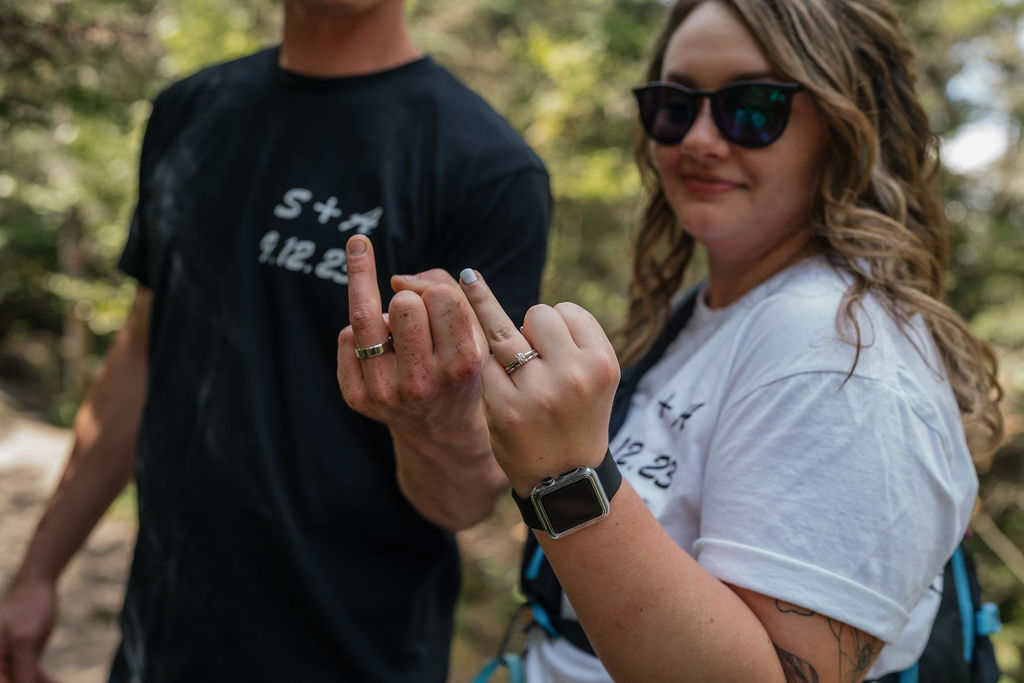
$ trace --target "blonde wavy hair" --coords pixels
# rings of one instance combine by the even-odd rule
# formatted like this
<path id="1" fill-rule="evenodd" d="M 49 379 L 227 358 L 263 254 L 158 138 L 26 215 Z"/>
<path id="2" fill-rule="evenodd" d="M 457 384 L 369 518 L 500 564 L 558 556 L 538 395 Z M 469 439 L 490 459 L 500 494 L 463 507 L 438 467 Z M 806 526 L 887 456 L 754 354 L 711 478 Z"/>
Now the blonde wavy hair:
<path id="1" fill-rule="evenodd" d="M 680 0 L 670 9 L 647 71 L 647 81 L 659 80 L 668 40 L 690 12 L 704 1 L 718 1 L 732 7 L 745 22 L 779 72 L 788 79 L 803 84 L 815 103 L 825 124 L 829 150 L 811 216 L 812 240 L 833 266 L 852 278 L 837 315 L 837 329 L 855 332 L 847 341 L 861 348 L 855 311 L 866 294 L 874 293 L 901 325 L 917 314 L 923 318 L 939 349 L 976 456 L 997 447 L 1003 430 L 995 357 L 989 346 L 972 334 L 960 316 L 943 303 L 945 274 L 950 250 L 950 235 L 937 190 L 938 142 L 915 92 L 916 71 L 913 51 L 888 0 Z M 677 220 L 665 197 L 646 136 L 638 125 L 634 151 L 646 193 L 635 247 L 627 317 L 619 356 L 624 366 L 639 360 L 666 324 L 672 297 L 679 292 L 696 246 Z"/>

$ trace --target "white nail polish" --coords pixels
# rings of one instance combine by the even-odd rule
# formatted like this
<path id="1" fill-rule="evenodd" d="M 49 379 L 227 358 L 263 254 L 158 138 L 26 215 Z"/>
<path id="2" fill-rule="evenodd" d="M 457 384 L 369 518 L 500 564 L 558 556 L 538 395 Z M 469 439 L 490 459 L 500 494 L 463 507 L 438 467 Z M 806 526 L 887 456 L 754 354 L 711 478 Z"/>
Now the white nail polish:
<path id="1" fill-rule="evenodd" d="M 469 285 L 473 284 L 477 279 L 476 273 L 470 268 L 466 268 L 461 271 L 460 275 L 460 279 L 464 284 Z"/>

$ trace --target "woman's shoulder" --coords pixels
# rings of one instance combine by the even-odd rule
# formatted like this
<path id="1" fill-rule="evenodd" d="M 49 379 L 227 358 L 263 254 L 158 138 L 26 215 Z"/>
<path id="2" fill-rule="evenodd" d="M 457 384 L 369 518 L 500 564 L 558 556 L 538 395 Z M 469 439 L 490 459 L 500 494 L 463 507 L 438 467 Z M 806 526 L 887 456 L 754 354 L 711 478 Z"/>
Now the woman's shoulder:
<path id="1" fill-rule="evenodd" d="M 745 340 L 742 351 L 751 362 L 771 369 L 772 374 L 783 375 L 804 372 L 833 372 L 858 375 L 874 379 L 893 379 L 897 371 L 942 375 L 933 340 L 919 317 L 909 316 L 903 320 L 898 319 L 879 296 L 869 292 L 847 308 L 847 294 L 852 283 L 850 276 L 838 270 L 821 258 L 813 258 L 798 264 L 767 283 L 767 287 L 750 301 L 743 316 L 742 330 Z"/>
<path id="2" fill-rule="evenodd" d="M 812 258 L 803 261 L 776 275 L 754 292 L 748 307 L 750 321 L 766 323 L 774 319 L 773 327 L 797 331 L 806 330 L 830 329 L 835 327 L 836 314 L 848 285 L 844 276 L 822 259 Z"/>

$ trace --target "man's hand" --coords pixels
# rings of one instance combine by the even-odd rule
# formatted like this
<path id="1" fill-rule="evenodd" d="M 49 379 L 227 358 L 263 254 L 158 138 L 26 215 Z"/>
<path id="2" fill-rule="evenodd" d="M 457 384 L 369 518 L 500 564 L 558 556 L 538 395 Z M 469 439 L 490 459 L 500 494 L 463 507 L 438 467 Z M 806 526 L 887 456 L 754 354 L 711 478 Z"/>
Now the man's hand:
<path id="1" fill-rule="evenodd" d="M 40 659 L 55 621 L 56 609 L 56 599 L 53 586 L 44 582 L 15 582 L 0 603 L 0 683 L 54 683 L 52 679 L 40 669 Z"/>
<path id="2" fill-rule="evenodd" d="M 394 277 L 391 282 L 396 291 L 387 315 L 383 314 L 372 247 L 368 238 L 358 234 L 347 242 L 348 260 L 350 323 L 338 336 L 338 381 L 345 400 L 355 411 L 388 425 L 395 445 L 398 482 L 404 494 L 426 519 L 452 531 L 470 526 L 488 515 L 495 499 L 509 484 L 491 456 L 482 397 L 481 368 L 488 355 L 486 342 L 470 306 L 454 279 L 442 270 L 432 270 L 412 278 Z M 354 350 L 387 342 L 390 333 L 392 341 L 381 354 L 359 360 Z"/>

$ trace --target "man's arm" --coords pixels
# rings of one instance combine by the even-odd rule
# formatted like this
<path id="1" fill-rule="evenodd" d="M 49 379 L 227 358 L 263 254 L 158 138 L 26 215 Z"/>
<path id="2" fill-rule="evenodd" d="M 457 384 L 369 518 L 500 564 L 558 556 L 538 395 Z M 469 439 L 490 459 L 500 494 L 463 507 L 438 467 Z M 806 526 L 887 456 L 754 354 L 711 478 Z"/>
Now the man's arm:
<path id="1" fill-rule="evenodd" d="M 395 447 L 397 481 L 402 492 L 419 513 L 438 526 L 454 531 L 472 526 L 489 514 L 498 495 L 508 488 L 508 481 L 492 457 L 481 392 L 480 369 L 488 352 L 474 314 L 452 278 L 441 270 L 422 274 L 418 282 L 395 283 L 400 290 L 392 300 L 387 318 L 382 312 L 372 246 L 366 237 L 354 236 L 348 243 L 350 325 L 340 332 L 338 348 L 338 381 L 346 401 L 353 409 L 388 426 Z M 355 357 L 354 348 L 375 345 L 390 337 L 394 346 L 381 355 L 360 360 Z"/>
<path id="2" fill-rule="evenodd" d="M 345 399 L 354 410 L 388 425 L 395 451 L 397 480 L 401 491 L 422 516 L 443 528 L 460 531 L 488 517 L 498 496 L 509 490 L 509 481 L 493 459 L 483 408 L 480 369 L 490 353 L 475 317 L 451 274 L 470 264 L 489 269 L 499 291 L 507 295 L 512 316 L 520 321 L 528 306 L 536 301 L 544 260 L 552 200 L 546 172 L 539 166 L 478 180 L 470 190 L 455 193 L 461 198 L 457 224 L 425 243 L 413 261 L 435 267 L 414 277 L 392 275 L 391 282 L 395 295 L 386 314 L 382 313 L 371 247 L 348 255 L 350 325 L 339 336 L 338 377 Z M 393 352 L 356 361 L 353 348 L 378 344 L 390 334 L 394 337 Z M 364 237 L 350 241 L 348 246 L 363 245 Z"/>
<path id="3" fill-rule="evenodd" d="M 111 347 L 86 399 L 77 413 L 73 430 L 74 444 L 60 480 L 38 524 L 19 569 L 0 603 L 0 683 L 46 679 L 38 669 L 38 661 L 53 625 L 56 611 L 55 588 L 59 576 L 114 499 L 131 479 L 136 442 L 146 391 L 146 359 L 152 295 L 149 290 L 140 287 L 126 322 Z"/>

